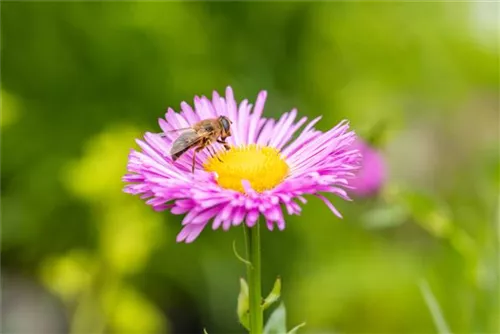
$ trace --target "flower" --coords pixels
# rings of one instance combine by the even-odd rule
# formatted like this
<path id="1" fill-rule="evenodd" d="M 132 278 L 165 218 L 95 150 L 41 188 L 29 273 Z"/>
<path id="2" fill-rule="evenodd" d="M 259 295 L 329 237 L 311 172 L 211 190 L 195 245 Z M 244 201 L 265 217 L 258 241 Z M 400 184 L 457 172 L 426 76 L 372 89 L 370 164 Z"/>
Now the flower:
<path id="1" fill-rule="evenodd" d="M 142 151 L 131 150 L 127 167 L 129 172 L 123 179 L 127 184 L 124 191 L 131 194 L 139 195 L 157 211 L 167 210 L 178 215 L 185 214 L 177 241 L 191 243 L 210 222 L 214 230 L 221 227 L 225 230 L 243 223 L 251 228 L 262 214 L 269 229 L 273 230 L 275 225 L 282 231 L 285 227 L 282 205 L 290 215 L 301 213 L 300 203 L 306 203 L 305 195 L 311 194 L 321 199 L 336 216 L 342 216 L 324 194 L 333 194 L 350 201 L 345 189 L 350 187 L 348 182 L 358 167 L 360 156 L 357 150 L 350 148 L 356 137 L 345 120 L 325 133 L 313 128 L 321 117 L 317 117 L 306 125 L 296 139 L 291 138 L 307 121 L 306 116 L 296 121 L 297 113 L 296 109 L 282 115 L 279 120 L 263 118 L 262 114 L 267 94 L 264 90 L 259 93 L 254 107 L 245 100 L 237 106 L 232 89 L 228 86 L 225 99 L 214 91 L 212 101 L 204 97 L 194 97 L 194 109 L 185 102 L 181 103 L 182 113 L 176 113 L 169 107 L 164 119 L 159 119 L 159 124 L 165 135 L 146 132 L 143 140 L 136 140 Z M 193 149 L 174 162 L 169 154 L 173 141 L 180 135 L 171 130 L 187 127 L 204 119 L 214 118 L 225 114 L 232 122 L 231 129 L 232 135 L 226 139 L 231 147 L 227 152 L 218 142 L 212 145 L 218 155 L 212 158 L 205 148 L 196 154 L 195 172 L 191 173 Z"/>
<path id="2" fill-rule="evenodd" d="M 359 150 L 362 156 L 361 168 L 356 173 L 356 177 L 349 183 L 354 187 L 351 191 L 353 194 L 359 197 L 365 197 L 373 195 L 378 192 L 385 182 L 385 163 L 381 154 L 374 148 L 359 138 L 353 143 L 353 148 Z"/>

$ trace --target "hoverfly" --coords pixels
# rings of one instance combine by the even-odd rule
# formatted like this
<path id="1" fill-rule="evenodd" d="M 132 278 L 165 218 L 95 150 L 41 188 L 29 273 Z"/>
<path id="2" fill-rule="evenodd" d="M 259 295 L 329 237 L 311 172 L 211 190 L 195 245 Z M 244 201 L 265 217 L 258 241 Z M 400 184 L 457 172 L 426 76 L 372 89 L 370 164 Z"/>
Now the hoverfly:
<path id="1" fill-rule="evenodd" d="M 217 118 L 203 120 L 187 128 L 177 129 L 169 132 L 182 131 L 186 131 L 179 136 L 173 143 L 170 154 L 174 162 L 175 161 L 191 148 L 195 148 L 194 150 L 192 164 L 192 173 L 194 173 L 195 161 L 196 153 L 206 148 L 210 155 L 214 157 L 215 150 L 209 146 L 215 141 L 223 145 L 226 150 L 231 149 L 226 140 L 227 137 L 231 136 L 230 125 L 232 122 L 225 116 L 220 116 Z"/>

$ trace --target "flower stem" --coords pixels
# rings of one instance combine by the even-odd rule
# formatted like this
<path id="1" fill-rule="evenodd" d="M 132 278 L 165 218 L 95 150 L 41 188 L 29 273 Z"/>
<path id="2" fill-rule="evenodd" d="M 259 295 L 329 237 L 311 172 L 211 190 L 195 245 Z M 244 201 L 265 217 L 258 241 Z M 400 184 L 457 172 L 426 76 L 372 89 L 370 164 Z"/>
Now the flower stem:
<path id="1" fill-rule="evenodd" d="M 258 220 L 256 225 L 251 228 L 245 225 L 244 226 L 245 240 L 247 259 L 251 262 L 247 264 L 247 277 L 249 289 L 249 307 L 250 329 L 251 334 L 263 334 L 263 310 L 261 306 L 262 297 L 261 292 L 261 265 L 260 242 L 260 225 Z"/>

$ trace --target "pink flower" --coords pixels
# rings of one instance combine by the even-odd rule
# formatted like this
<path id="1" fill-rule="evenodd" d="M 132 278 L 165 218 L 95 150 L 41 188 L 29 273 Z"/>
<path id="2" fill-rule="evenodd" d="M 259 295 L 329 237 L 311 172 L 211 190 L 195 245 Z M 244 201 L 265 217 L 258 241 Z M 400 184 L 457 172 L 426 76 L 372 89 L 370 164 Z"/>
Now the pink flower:
<path id="1" fill-rule="evenodd" d="M 384 184 L 385 180 L 385 165 L 384 160 L 380 153 L 374 148 L 369 145 L 365 142 L 358 138 L 353 144 L 352 148 L 359 150 L 362 156 L 361 168 L 356 173 L 356 177 L 349 182 L 354 188 L 350 191 L 355 195 L 361 197 L 370 196 L 376 194 Z"/>
<path id="2" fill-rule="evenodd" d="M 194 109 L 185 102 L 181 103 L 182 113 L 175 113 L 170 107 L 164 118 L 159 120 L 159 124 L 166 137 L 153 133 L 146 133 L 143 140 L 136 140 L 142 151 L 131 151 L 127 168 L 129 172 L 123 179 L 128 183 L 123 191 L 138 195 L 157 211 L 168 210 L 174 214 L 185 215 L 176 241 L 192 242 L 209 223 L 214 230 L 221 227 L 225 230 L 243 223 L 251 227 L 255 225 L 259 216 L 263 217 L 269 230 L 273 230 L 275 225 L 282 231 L 285 227 L 282 206 L 290 215 L 301 213 L 301 204 L 307 203 L 303 195 L 313 195 L 321 199 L 337 217 L 342 216 L 324 194 L 333 194 L 345 200 L 350 200 L 345 190 L 359 165 L 360 153 L 351 147 L 356 137 L 345 120 L 325 133 L 314 128 L 320 117 L 313 120 L 304 127 L 296 139 L 291 139 L 307 121 L 306 117 L 296 120 L 297 110 L 283 114 L 278 121 L 262 117 L 267 92 L 263 91 L 259 93 L 254 107 L 244 99 L 238 106 L 234 98 L 232 89 L 228 86 L 225 99 L 214 91 L 212 101 L 205 97 L 194 97 Z M 218 142 L 212 145 L 218 155 L 212 158 L 205 148 L 196 155 L 195 172 L 191 173 L 193 149 L 174 162 L 169 154 L 173 141 L 180 135 L 170 130 L 188 127 L 204 119 L 215 118 L 222 115 L 227 116 L 232 122 L 231 129 L 232 135 L 226 139 L 232 149 L 226 151 Z"/>

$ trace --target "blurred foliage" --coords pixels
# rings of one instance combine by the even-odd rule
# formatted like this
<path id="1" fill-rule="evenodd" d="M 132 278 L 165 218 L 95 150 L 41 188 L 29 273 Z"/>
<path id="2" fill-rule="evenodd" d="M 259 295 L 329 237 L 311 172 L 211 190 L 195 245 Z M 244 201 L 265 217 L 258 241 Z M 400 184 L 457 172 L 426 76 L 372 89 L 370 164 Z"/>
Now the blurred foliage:
<path id="1" fill-rule="evenodd" d="M 192 245 L 174 244 L 181 218 L 154 212 L 139 199 L 120 192 L 128 153 L 143 131 L 158 131 L 157 120 L 170 105 L 177 110 L 181 101 L 232 85 L 238 98 L 253 100 L 261 88 L 269 91 L 265 114 L 273 118 L 294 107 L 309 117 L 324 116 L 318 126 L 324 130 L 346 117 L 359 134 L 367 134 L 382 121 L 385 125 L 381 148 L 389 166 L 389 185 L 376 197 L 347 203 L 334 199 L 345 218 L 338 221 L 321 202 L 311 198 L 300 217 L 290 217 L 285 232 L 264 232 L 264 291 L 270 291 L 276 275 L 282 275 L 288 324 L 307 323 L 299 332 L 378 333 L 429 333 L 437 331 L 417 283 L 425 277 L 452 332 L 499 333 L 498 197 L 500 184 L 498 138 L 499 87 L 498 3 L 255 2 L 89 2 L 2 2 L 1 19 L 2 116 L 1 125 L 2 272 L 35 278 L 62 300 L 74 333 L 201 333 L 206 326 L 208 333 L 244 332 L 234 309 L 244 267 L 231 252 L 232 240 L 242 238 L 241 230 L 206 232 Z"/>

